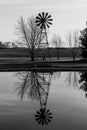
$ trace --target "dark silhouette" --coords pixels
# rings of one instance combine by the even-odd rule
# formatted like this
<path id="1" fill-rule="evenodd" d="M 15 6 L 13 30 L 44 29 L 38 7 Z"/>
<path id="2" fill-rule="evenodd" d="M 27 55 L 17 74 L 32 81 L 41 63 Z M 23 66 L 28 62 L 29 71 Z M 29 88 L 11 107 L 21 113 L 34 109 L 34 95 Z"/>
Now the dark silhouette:
<path id="1" fill-rule="evenodd" d="M 39 109 L 41 110 L 37 111 L 35 116 L 36 120 L 38 123 L 39 124 L 43 124 L 41 125 L 48 124 L 50 121 L 51 123 L 52 115 L 52 114 L 49 109 L 45 110 L 47 109 Z"/>
<path id="2" fill-rule="evenodd" d="M 79 40 L 80 38 L 81 50 L 81 55 L 83 58 L 87 58 L 87 27 L 81 31 L 81 34 Z"/>
<path id="3" fill-rule="evenodd" d="M 45 62 L 45 56 L 43 56 L 43 62 Z"/>
<path id="4" fill-rule="evenodd" d="M 87 70 L 85 73 L 84 71 L 80 73 L 80 78 L 79 82 L 81 85 L 80 84 L 80 89 L 83 89 L 81 90 L 85 91 L 85 96 L 87 99 Z"/>
<path id="5" fill-rule="evenodd" d="M 43 12 L 40 14 L 40 12 L 36 18 L 37 27 L 38 25 L 41 29 L 45 29 L 45 31 L 47 26 L 49 28 L 51 26 L 48 26 L 52 24 L 52 20 L 54 20 L 50 17 L 52 16 L 50 15 L 46 12 L 47 13 Z"/>
<path id="6" fill-rule="evenodd" d="M 39 13 L 37 17 L 36 15 L 36 24 L 39 28 L 40 26 L 41 31 L 40 36 L 41 39 L 44 39 L 42 41 L 40 40 L 38 47 L 39 48 L 49 48 L 48 38 L 47 33 L 47 28 L 51 27 L 49 26 L 52 25 L 53 18 L 52 20 L 51 16 L 52 15 L 50 15 L 46 12 L 47 13 L 43 12 L 41 13 Z M 50 57 L 49 49 L 47 49 L 48 55 Z"/>
<path id="7" fill-rule="evenodd" d="M 21 98 L 22 100 L 24 97 L 25 96 L 30 97 L 30 98 L 38 100 L 40 103 L 40 110 L 37 111 L 35 115 L 35 118 L 38 123 L 42 125 L 47 124 L 51 121 L 52 117 L 52 112 L 51 114 L 50 110 L 46 109 L 47 102 L 48 98 L 49 91 L 51 82 L 52 73 L 48 73 L 40 72 L 42 73 L 36 72 L 30 71 L 32 72 L 19 72 L 15 74 L 19 77 L 20 81 L 18 82 L 18 86 L 16 90 L 18 91 L 18 94 Z"/>

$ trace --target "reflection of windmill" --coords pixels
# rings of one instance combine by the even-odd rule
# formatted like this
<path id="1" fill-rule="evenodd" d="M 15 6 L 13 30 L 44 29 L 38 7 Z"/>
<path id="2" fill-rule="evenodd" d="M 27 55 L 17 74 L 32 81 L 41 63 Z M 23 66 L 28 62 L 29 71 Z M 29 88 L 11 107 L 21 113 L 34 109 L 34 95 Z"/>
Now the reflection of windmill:
<path id="1" fill-rule="evenodd" d="M 42 73 L 35 72 L 31 71 L 33 72 L 20 72 L 15 75 L 19 76 L 20 80 L 18 83 L 18 89 L 17 87 L 18 93 L 21 96 L 22 100 L 25 95 L 26 95 L 31 98 L 36 99 L 40 101 L 40 110 L 36 112 L 36 113 L 35 117 L 37 122 L 40 124 L 45 125 L 43 124 L 47 124 L 51 121 L 52 117 L 52 113 L 47 109 L 46 111 L 46 108 L 48 97 L 50 87 L 52 74 L 50 73 L 46 73 L 42 72 Z"/>
<path id="2" fill-rule="evenodd" d="M 52 114 L 49 109 L 46 109 L 47 101 L 50 87 L 51 79 L 51 75 L 50 75 L 47 73 L 43 74 L 45 73 L 41 73 L 40 76 L 39 81 L 42 87 L 41 88 L 39 92 L 39 96 L 40 104 L 41 107 L 39 111 L 37 111 L 35 116 L 36 120 L 39 124 L 43 124 L 41 125 L 47 124 L 51 121 L 52 117 Z"/>
<path id="3" fill-rule="evenodd" d="M 70 87 L 72 85 L 74 87 L 78 87 L 79 85 L 78 81 L 79 79 L 79 73 L 77 72 L 70 72 L 66 73 L 68 74 L 65 80 L 65 82 L 68 84 L 66 85 Z"/>
<path id="4" fill-rule="evenodd" d="M 51 77 L 52 75 L 48 73 L 38 73 L 38 80 L 40 84 L 41 89 L 39 89 L 40 91 L 39 90 L 39 95 L 40 101 L 41 109 L 44 109 L 46 107 L 47 101 L 48 96 L 50 87 L 51 79 Z"/>
<path id="5" fill-rule="evenodd" d="M 47 30 L 46 32 L 47 26 L 49 28 L 52 23 L 52 20 L 54 20 L 50 17 L 52 16 L 47 13 L 42 12 L 41 14 L 40 12 L 36 18 L 36 23 L 39 28 L 40 26 L 41 32 L 41 34 L 40 39 L 44 39 L 40 41 L 42 42 L 39 43 L 39 47 L 43 47 L 41 48 L 45 47 L 49 47 L 47 35 Z"/>

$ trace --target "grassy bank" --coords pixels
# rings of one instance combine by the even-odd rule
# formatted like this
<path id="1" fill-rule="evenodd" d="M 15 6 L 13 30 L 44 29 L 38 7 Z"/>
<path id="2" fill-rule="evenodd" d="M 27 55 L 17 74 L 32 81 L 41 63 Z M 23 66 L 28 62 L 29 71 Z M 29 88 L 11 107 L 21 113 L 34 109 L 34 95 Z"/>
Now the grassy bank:
<path id="1" fill-rule="evenodd" d="M 37 50 L 36 48 L 35 53 L 35 57 L 41 57 L 45 56 L 46 57 L 57 57 L 59 52 L 59 57 L 72 57 L 72 53 L 70 48 L 50 48 L 48 49 L 39 49 Z M 0 49 L 0 57 L 29 57 L 29 49 L 23 48 L 12 48 L 14 49 L 11 48 L 9 49 Z M 73 52 L 75 53 L 75 57 L 80 57 L 80 49 L 78 48 L 73 48 Z"/>
<path id="2" fill-rule="evenodd" d="M 16 48 L 12 49 L 0 49 L 0 71 L 22 71 L 29 70 L 50 71 L 57 71 L 66 70 L 70 70 L 75 69 L 73 70 L 83 69 L 81 70 L 87 69 L 87 61 L 77 60 L 78 61 L 73 61 L 72 56 L 72 54 L 70 48 L 61 48 L 57 50 L 57 48 L 44 49 L 35 50 L 35 58 L 39 57 L 38 58 L 38 63 L 36 62 L 30 62 L 29 50 L 24 48 Z M 76 52 L 76 58 L 80 58 L 80 49 L 78 48 L 73 48 L 74 50 L 72 51 Z M 59 57 L 63 59 L 63 61 L 57 60 L 57 51 L 59 51 Z M 71 59 L 71 61 L 65 61 L 65 59 L 66 57 Z M 43 64 L 43 56 L 45 56 L 45 61 Z M 48 52 L 49 50 L 49 54 Z"/>
<path id="3" fill-rule="evenodd" d="M 7 61 L 3 62 L 1 62 L 0 65 L 0 71 L 36 71 L 47 72 L 62 71 L 87 71 L 87 62 L 82 62 L 78 61 L 78 62 L 67 61 L 66 63 L 66 61 L 62 62 L 64 61 L 60 62 L 43 62 L 45 63 L 41 62 L 36 63 L 34 62 L 35 63 L 30 62 L 32 63 L 27 62 L 23 62 L 19 61 L 19 62 L 16 61 L 15 63 L 13 62 L 10 63 L 9 61 L 5 62 Z"/>

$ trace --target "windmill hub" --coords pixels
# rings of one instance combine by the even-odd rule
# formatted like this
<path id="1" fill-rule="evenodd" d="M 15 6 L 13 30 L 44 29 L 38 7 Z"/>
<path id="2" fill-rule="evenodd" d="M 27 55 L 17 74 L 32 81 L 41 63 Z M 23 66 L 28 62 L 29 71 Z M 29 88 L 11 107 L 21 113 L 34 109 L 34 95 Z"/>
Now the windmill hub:
<path id="1" fill-rule="evenodd" d="M 42 23 L 45 23 L 46 21 L 46 19 L 44 17 L 42 20 Z"/>

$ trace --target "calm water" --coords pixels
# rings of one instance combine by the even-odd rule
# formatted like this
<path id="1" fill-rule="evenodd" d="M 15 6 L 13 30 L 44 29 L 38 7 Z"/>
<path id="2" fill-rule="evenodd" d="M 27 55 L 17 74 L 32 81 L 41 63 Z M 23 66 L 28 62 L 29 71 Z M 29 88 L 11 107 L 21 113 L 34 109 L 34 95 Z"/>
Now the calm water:
<path id="1" fill-rule="evenodd" d="M 85 72 L 66 72 L 46 73 L 25 72 L 0 72 L 0 129 L 7 130 L 30 130 L 28 129 L 34 130 L 38 129 L 39 130 L 44 129 L 49 130 L 53 129 L 66 130 L 87 130 L 87 100 L 86 95 L 87 87 L 86 89 L 87 83 L 87 73 Z"/>

